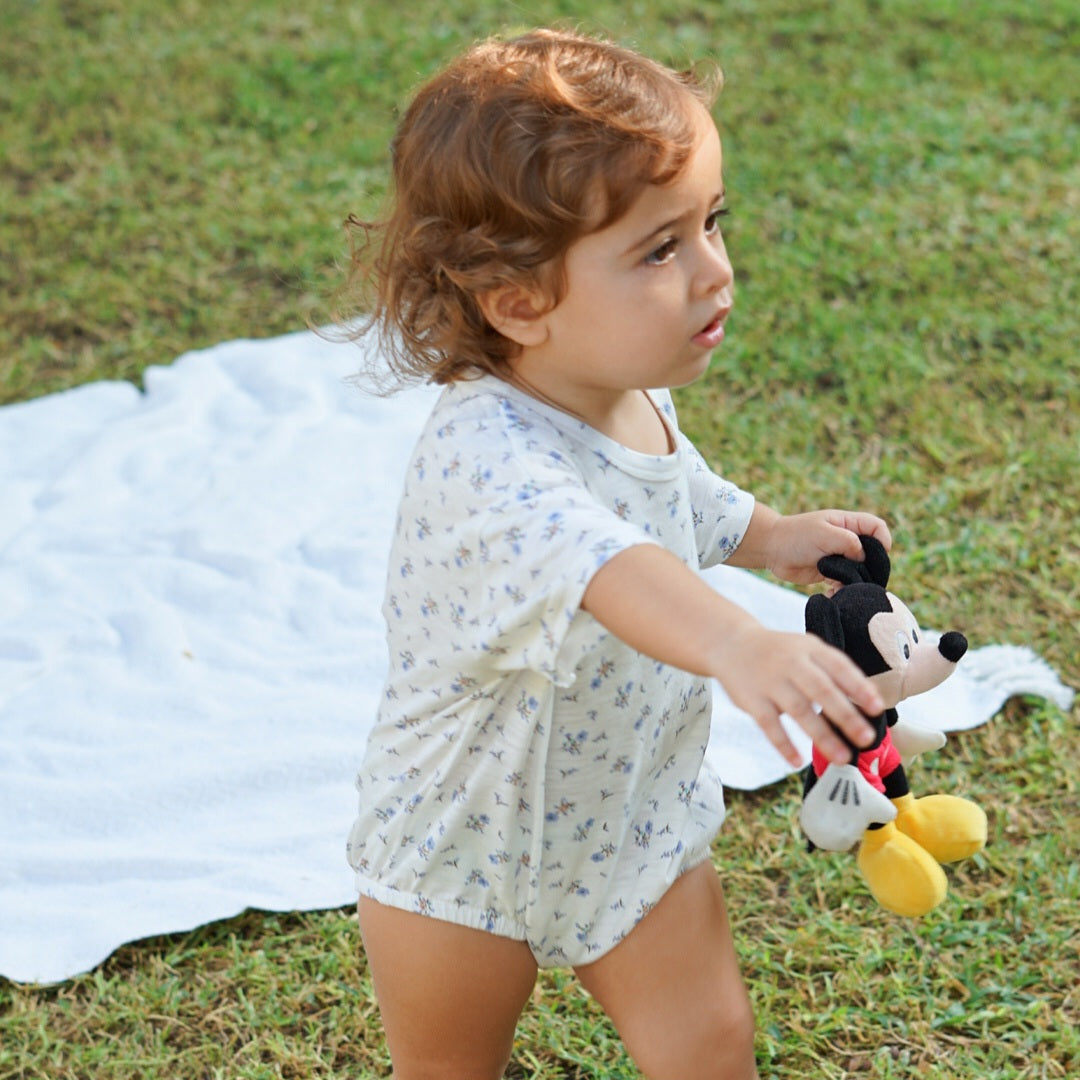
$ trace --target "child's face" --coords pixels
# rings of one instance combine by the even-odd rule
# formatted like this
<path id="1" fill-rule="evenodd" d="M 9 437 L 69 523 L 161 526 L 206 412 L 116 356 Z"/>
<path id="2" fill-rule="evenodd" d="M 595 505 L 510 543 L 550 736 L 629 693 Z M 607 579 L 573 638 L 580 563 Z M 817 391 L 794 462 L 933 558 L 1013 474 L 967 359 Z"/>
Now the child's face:
<path id="1" fill-rule="evenodd" d="M 714 124 L 704 109 L 700 110 L 698 143 L 684 169 L 672 183 L 647 188 L 622 218 L 600 231 L 582 237 L 569 248 L 565 258 L 566 295 L 544 318 L 547 335 L 536 349 L 527 348 L 515 364 L 529 380 L 592 394 L 684 385 L 697 379 L 706 370 L 711 352 L 724 338 L 724 324 L 733 303 L 733 273 L 718 223 L 723 196 L 721 143 Z"/>

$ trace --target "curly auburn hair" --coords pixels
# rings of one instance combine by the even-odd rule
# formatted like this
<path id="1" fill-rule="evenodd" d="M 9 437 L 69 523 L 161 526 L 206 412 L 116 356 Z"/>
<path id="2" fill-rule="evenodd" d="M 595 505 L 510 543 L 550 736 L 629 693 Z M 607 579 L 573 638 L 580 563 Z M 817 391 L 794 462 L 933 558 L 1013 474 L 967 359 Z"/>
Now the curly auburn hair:
<path id="1" fill-rule="evenodd" d="M 348 217 L 352 251 L 348 290 L 357 306 L 370 312 L 348 336 L 354 340 L 375 329 L 379 348 L 370 375 L 383 389 L 419 381 L 445 383 L 499 370 L 521 348 L 490 326 L 476 298 L 501 285 L 517 284 L 539 292 L 553 307 L 563 297 L 562 259 L 572 242 L 619 219 L 647 185 L 667 183 L 678 175 L 695 146 L 694 105 L 709 108 L 721 83 L 718 70 L 703 79 L 690 72 L 676 72 L 612 42 L 559 31 L 538 30 L 511 40 L 490 39 L 474 46 L 422 87 L 403 116 L 391 144 L 394 203 L 388 219 L 374 223 Z"/>

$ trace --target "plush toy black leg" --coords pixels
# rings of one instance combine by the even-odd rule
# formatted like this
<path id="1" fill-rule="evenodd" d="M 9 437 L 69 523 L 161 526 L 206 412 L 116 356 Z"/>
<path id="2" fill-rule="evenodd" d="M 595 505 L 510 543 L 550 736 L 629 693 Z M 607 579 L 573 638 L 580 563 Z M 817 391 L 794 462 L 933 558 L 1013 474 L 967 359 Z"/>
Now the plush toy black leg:
<path id="1" fill-rule="evenodd" d="M 891 799 L 896 799 L 910 793 L 910 788 L 903 765 L 898 766 L 883 779 L 885 795 Z"/>
<path id="2" fill-rule="evenodd" d="M 883 779 L 885 794 L 889 799 L 894 800 L 910 793 L 910 788 L 902 766 L 897 766 L 890 774 Z M 868 826 L 868 830 L 877 830 L 884 826 L 879 823 L 875 823 Z"/>

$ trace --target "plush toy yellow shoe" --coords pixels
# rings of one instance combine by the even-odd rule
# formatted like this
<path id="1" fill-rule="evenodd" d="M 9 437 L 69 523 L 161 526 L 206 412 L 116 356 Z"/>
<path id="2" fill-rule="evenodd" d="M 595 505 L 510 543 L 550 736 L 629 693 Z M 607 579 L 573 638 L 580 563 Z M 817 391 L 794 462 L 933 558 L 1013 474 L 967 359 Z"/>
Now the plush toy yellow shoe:
<path id="1" fill-rule="evenodd" d="M 858 853 L 857 864 L 874 897 L 883 908 L 903 916 L 918 917 L 925 915 L 944 900 L 948 888 L 946 876 L 935 858 L 914 840 L 899 830 L 895 823 L 891 822 L 881 828 L 866 830 Z"/>
<path id="2" fill-rule="evenodd" d="M 983 810 L 973 802 L 962 798 L 945 794 L 937 794 L 916 798 L 910 793 L 892 801 L 898 812 L 895 821 L 897 829 L 915 841 L 940 863 L 951 863 L 970 856 L 984 848 L 987 837 L 987 819 Z"/>

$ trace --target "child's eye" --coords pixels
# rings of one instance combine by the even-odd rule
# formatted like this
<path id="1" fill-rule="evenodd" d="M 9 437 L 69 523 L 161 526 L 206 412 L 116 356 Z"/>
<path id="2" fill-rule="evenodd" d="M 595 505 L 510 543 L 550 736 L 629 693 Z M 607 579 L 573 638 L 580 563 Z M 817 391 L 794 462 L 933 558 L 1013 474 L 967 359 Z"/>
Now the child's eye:
<path id="1" fill-rule="evenodd" d="M 674 257 L 676 249 L 676 242 L 674 238 L 669 238 L 645 256 L 645 262 L 649 265 L 659 266 L 668 262 Z"/>
<path id="2" fill-rule="evenodd" d="M 668 263 L 675 257 L 678 245 L 676 237 L 670 237 L 645 256 L 644 261 L 647 265 L 658 266 Z M 713 236 L 719 232 L 719 219 L 729 213 L 728 207 L 718 207 L 707 215 L 704 222 L 704 232 L 706 236 Z"/>
<path id="3" fill-rule="evenodd" d="M 720 207 L 710 213 L 706 219 L 705 224 L 705 234 L 710 235 L 719 230 L 719 218 L 726 216 L 731 212 L 728 207 Z"/>

